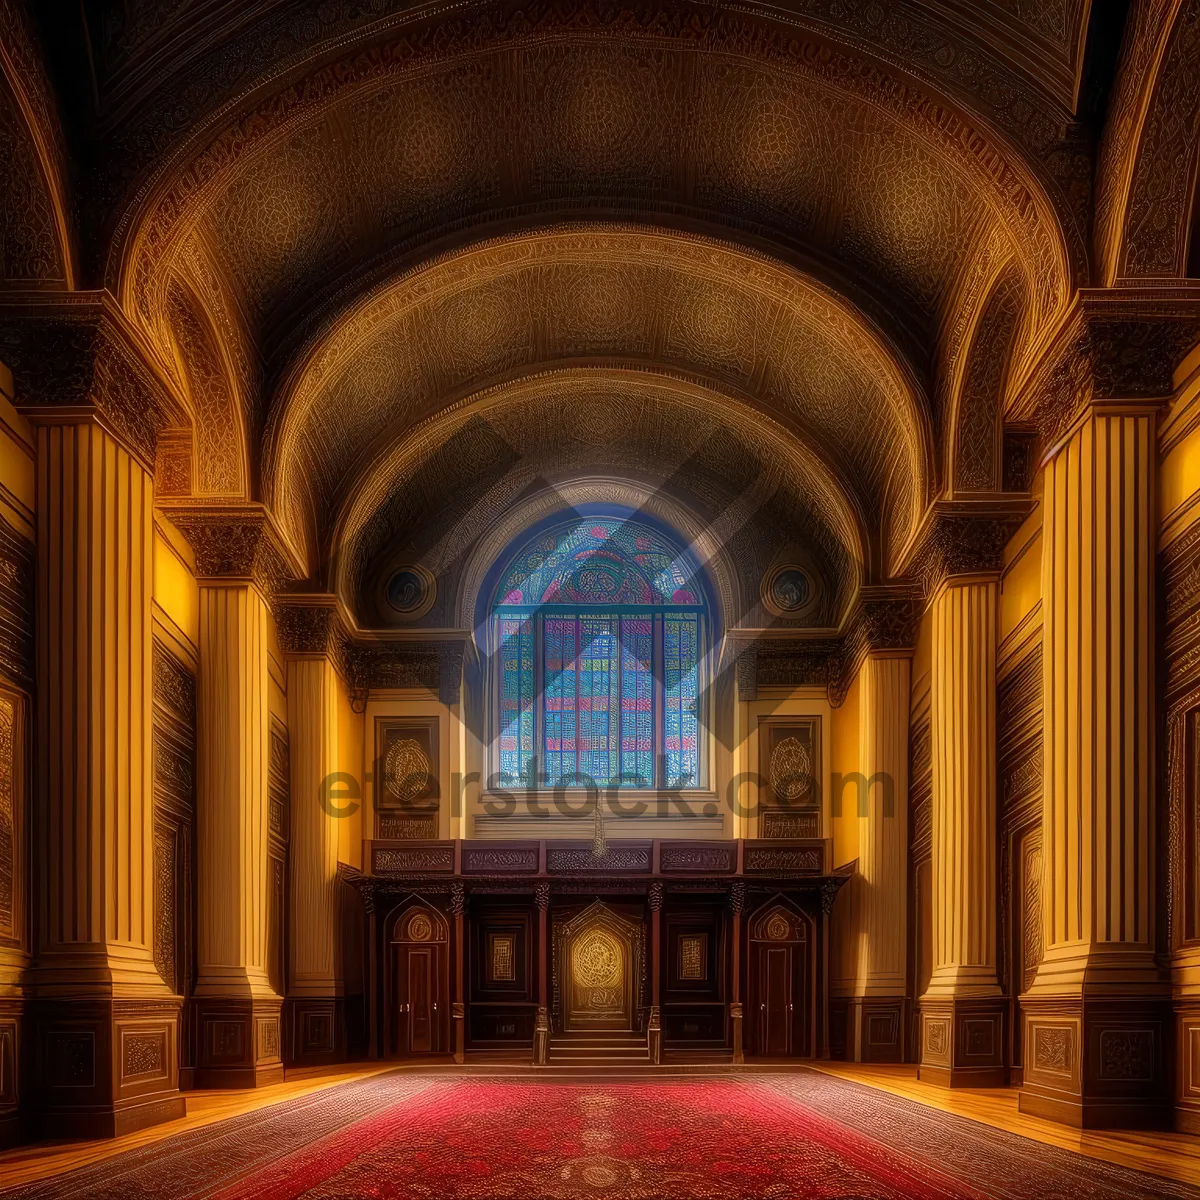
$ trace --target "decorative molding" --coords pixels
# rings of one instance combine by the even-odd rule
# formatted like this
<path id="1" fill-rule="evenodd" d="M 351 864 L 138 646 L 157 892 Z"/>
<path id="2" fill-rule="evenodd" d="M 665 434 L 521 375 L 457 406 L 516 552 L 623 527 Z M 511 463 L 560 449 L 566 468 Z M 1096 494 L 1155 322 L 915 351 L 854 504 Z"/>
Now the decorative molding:
<path id="1" fill-rule="evenodd" d="M 397 847 L 376 845 L 372 846 L 372 873 L 379 876 L 396 875 L 414 872 L 447 873 L 454 871 L 454 847 L 449 844 L 415 845 L 409 847 Z"/>
<path id="2" fill-rule="evenodd" d="M 758 846 L 749 841 L 744 849 L 744 869 L 746 873 L 773 872 L 820 874 L 823 868 L 824 852 L 820 846 L 797 848 Z"/>
<path id="3" fill-rule="evenodd" d="M 1200 283 L 1181 282 L 1167 288 L 1082 289 L 1033 368 L 1019 386 L 1008 407 L 1011 419 L 1036 424 L 1044 452 L 1052 452 L 1089 405 L 1101 402 L 1167 401 L 1174 392 L 1174 372 L 1185 355 L 1200 341 Z"/>
<path id="4" fill-rule="evenodd" d="M 571 873 L 597 871 L 649 872 L 651 868 L 651 848 L 647 846 L 627 846 L 619 844 L 610 844 L 601 856 L 594 855 L 591 849 L 581 849 L 550 847 L 547 851 L 547 870 L 551 872 Z"/>
<path id="5" fill-rule="evenodd" d="M 113 298 L 107 293 L 76 293 L 69 299 L 34 292 L 21 298 L 5 297 L 0 307 L 0 356 L 13 372 L 19 405 L 34 422 L 57 422 L 99 419 L 133 456 L 137 458 L 153 474 L 158 437 L 165 428 L 189 424 L 189 416 L 155 368 Z"/>
<path id="6" fill-rule="evenodd" d="M 256 504 L 201 504 L 164 500 L 160 507 L 188 541 L 196 557 L 196 575 L 199 580 L 251 580 L 269 601 L 290 584 L 302 578 L 304 573 L 284 541 L 266 508 Z"/>

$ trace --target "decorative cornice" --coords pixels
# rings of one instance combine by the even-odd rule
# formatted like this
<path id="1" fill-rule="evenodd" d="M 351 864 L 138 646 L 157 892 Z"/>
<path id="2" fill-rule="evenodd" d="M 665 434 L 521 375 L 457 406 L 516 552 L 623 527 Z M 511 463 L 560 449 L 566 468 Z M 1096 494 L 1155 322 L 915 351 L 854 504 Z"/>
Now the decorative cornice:
<path id="1" fill-rule="evenodd" d="M 337 596 L 326 593 L 281 593 L 274 597 L 273 612 L 281 647 L 285 653 L 296 655 L 326 655 L 340 675 L 349 682 L 352 678 L 349 624 L 342 611 Z"/>
<path id="2" fill-rule="evenodd" d="M 33 422 L 60 422 L 73 413 L 93 415 L 152 472 L 159 435 L 165 428 L 189 423 L 185 411 L 154 366 L 146 349 L 109 292 L 92 292 L 63 297 L 38 293 L 8 294 L 0 306 L 0 356 L 13 371 L 18 406 Z"/>
<path id="3" fill-rule="evenodd" d="M 347 676 L 354 690 L 362 694 L 375 690 L 390 690 L 419 689 L 436 692 L 442 703 L 452 705 L 460 703 L 465 649 L 461 639 L 432 641 L 348 641 L 344 647 Z"/>
<path id="4" fill-rule="evenodd" d="M 1043 451 L 1052 454 L 1063 436 L 1092 402 L 1111 400 L 1168 400 L 1174 392 L 1174 372 L 1184 357 L 1200 340 L 1200 284 L 1179 282 L 1170 286 L 1082 290 L 1018 389 L 1010 408 L 1011 419 L 1034 421 L 1040 434 Z"/>
<path id="5" fill-rule="evenodd" d="M 287 585 L 303 578 L 303 570 L 280 535 L 268 511 L 261 505 L 203 505 L 186 502 L 165 502 L 161 505 L 166 515 L 187 539 L 196 557 L 196 575 L 201 580 L 248 580 L 253 582 L 270 602 Z"/>
<path id="6" fill-rule="evenodd" d="M 1002 569 L 1004 548 L 1032 509 L 1032 500 L 1027 496 L 1005 497 L 992 496 L 975 500 L 939 501 L 932 506 L 922 526 L 907 565 L 907 573 L 922 598 L 927 601 L 947 577 L 998 572 Z"/>
<path id="7" fill-rule="evenodd" d="M 827 683 L 827 694 L 832 707 L 840 707 L 865 658 L 871 653 L 908 652 L 914 648 L 924 605 L 920 588 L 910 581 L 902 580 L 892 584 L 862 589 L 847 626 L 840 650 L 830 658 Z"/>

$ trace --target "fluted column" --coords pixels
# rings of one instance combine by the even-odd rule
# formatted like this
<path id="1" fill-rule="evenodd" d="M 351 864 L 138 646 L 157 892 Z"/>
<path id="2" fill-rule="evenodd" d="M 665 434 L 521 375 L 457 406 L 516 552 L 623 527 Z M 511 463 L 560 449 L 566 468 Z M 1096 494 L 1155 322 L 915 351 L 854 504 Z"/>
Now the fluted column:
<path id="1" fill-rule="evenodd" d="M 39 944 L 36 974 L 39 1036 L 39 1082 L 47 1126 L 60 1135 L 109 1135 L 182 1114 L 176 1045 L 180 1002 L 158 973 L 154 961 L 154 859 L 151 737 L 152 671 L 153 485 L 147 468 L 94 416 L 37 413 L 38 752 Z"/>
<path id="2" fill-rule="evenodd" d="M 1151 407 L 1108 403 L 1091 408 L 1045 468 L 1042 547 L 1044 732 L 1043 827 L 1043 960 L 1023 1004 L 1027 1063 L 1021 1109 L 1084 1126 L 1159 1121 L 1165 1093 L 1163 1062 L 1167 1038 L 1166 986 L 1153 960 L 1155 741 L 1155 413 Z"/>
<path id="3" fill-rule="evenodd" d="M 847 1031 L 847 1057 L 856 1061 L 895 1062 L 903 1060 L 907 966 L 907 870 L 908 733 L 910 702 L 911 655 L 907 651 L 869 654 L 859 675 L 859 760 L 866 796 L 866 817 L 859 817 L 859 885 L 855 911 L 858 955 L 856 984 Z"/>
<path id="4" fill-rule="evenodd" d="M 250 581 L 206 579 L 200 589 L 198 704 L 198 943 L 199 1077 L 205 1086 L 248 1086 L 281 1077 L 280 1000 L 268 982 L 268 608 L 257 586 Z"/>
<path id="5" fill-rule="evenodd" d="M 289 860 L 290 893 L 289 1000 L 293 1060 L 309 1062 L 332 1058 L 343 1044 L 341 1004 L 342 988 L 336 954 L 338 907 L 338 809 L 327 801 L 331 777 L 339 771 L 339 678 L 331 659 L 323 654 L 289 655 L 287 667 L 291 794 Z"/>
<path id="6" fill-rule="evenodd" d="M 929 987 L 921 1000 L 921 1078 L 951 1086 L 989 1086 L 1005 1082 L 1003 1006 L 997 981 L 995 676 L 998 576 L 987 574 L 946 578 L 933 600 L 931 698 L 933 847 L 933 971 Z"/>

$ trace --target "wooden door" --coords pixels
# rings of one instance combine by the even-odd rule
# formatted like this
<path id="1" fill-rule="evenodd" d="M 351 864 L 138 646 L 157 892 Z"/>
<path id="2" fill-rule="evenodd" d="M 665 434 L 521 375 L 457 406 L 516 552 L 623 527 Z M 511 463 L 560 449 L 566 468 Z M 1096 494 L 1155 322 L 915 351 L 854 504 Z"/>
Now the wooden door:
<path id="1" fill-rule="evenodd" d="M 788 1056 L 793 1052 L 792 1033 L 794 958 L 792 945 L 766 946 L 759 953 L 760 985 L 760 1037 L 759 1054 L 771 1056 Z"/>
<path id="2" fill-rule="evenodd" d="M 441 1049 L 439 946 L 434 945 L 401 945 L 396 946 L 396 1000 L 393 1022 L 392 1053 L 404 1057 L 436 1053 Z"/>
<path id="3" fill-rule="evenodd" d="M 434 982 L 436 974 L 432 947 L 410 947 L 408 951 L 406 999 L 408 1006 L 408 1052 L 412 1054 L 431 1053 L 435 1048 L 436 1004 Z"/>
<path id="4" fill-rule="evenodd" d="M 787 906 L 776 905 L 753 915 L 749 923 L 750 947 L 748 968 L 749 1002 L 746 1044 L 750 1053 L 769 1057 L 808 1056 L 815 1053 L 813 1015 L 815 1011 L 814 975 L 810 959 L 812 952 L 809 921 Z"/>

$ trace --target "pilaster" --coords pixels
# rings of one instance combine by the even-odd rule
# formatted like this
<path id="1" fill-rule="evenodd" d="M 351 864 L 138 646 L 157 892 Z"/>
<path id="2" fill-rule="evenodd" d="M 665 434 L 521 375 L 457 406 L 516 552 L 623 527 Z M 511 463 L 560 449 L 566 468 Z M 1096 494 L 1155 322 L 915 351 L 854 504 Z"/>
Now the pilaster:
<path id="1" fill-rule="evenodd" d="M 268 786 L 270 739 L 268 640 L 271 617 L 267 599 L 288 576 L 292 564 L 266 513 L 258 506 L 212 506 L 205 509 L 174 504 L 167 511 L 195 550 L 199 587 L 199 652 L 197 744 L 198 811 L 198 971 L 196 988 L 197 1086 L 252 1087 L 282 1079 L 282 997 L 271 985 L 268 966 L 270 796 Z"/>
<path id="2" fill-rule="evenodd" d="M 903 1062 L 906 1018 L 908 733 L 910 701 L 911 651 L 870 652 L 862 665 L 859 687 L 859 767 L 866 780 L 866 816 L 859 821 L 859 892 L 855 915 L 859 955 L 856 989 L 847 1006 L 846 1057 L 857 1062 Z"/>
<path id="3" fill-rule="evenodd" d="M 998 576 L 993 572 L 945 577 L 934 595 L 931 692 L 933 867 L 933 970 L 930 985 L 920 1000 L 921 1026 L 920 1078 L 949 1086 L 997 1086 L 1007 1082 L 1003 1056 L 1005 1006 L 997 981 L 995 681 Z"/>
<path id="4" fill-rule="evenodd" d="M 1094 403 L 1082 414 L 1045 467 L 1042 576 L 1045 751 L 1043 803 L 1043 958 L 1030 991 L 1022 999 L 1027 1060 L 1020 1110 L 1082 1127 L 1157 1125 L 1167 1120 L 1168 984 L 1155 962 L 1153 897 L 1155 893 L 1155 669 L 1155 404 Z"/>
<path id="5" fill-rule="evenodd" d="M 34 975 L 37 1001 L 34 1036 L 37 1084 L 43 1130 L 67 1137 L 113 1136 L 182 1115 L 186 1109 L 178 1088 L 178 1035 L 181 1001 L 159 975 L 154 958 L 154 856 L 151 736 L 152 675 L 153 483 L 147 465 L 116 437 L 94 409 L 66 410 L 26 410 L 37 425 L 37 577 L 38 771 L 40 814 L 36 837 L 41 882 L 38 900 L 39 947 Z"/>
<path id="6" fill-rule="evenodd" d="M 345 1055 L 343 983 L 339 975 L 336 948 L 338 932 L 338 819 L 335 808 L 324 802 L 330 778 L 339 770 L 339 691 L 343 685 L 334 662 L 331 630 L 337 619 L 334 597 L 289 599 L 278 606 L 278 625 L 287 660 L 287 695 L 292 799 L 289 852 L 289 964 L 288 997 L 289 1061 L 308 1064 L 337 1061 Z"/>

